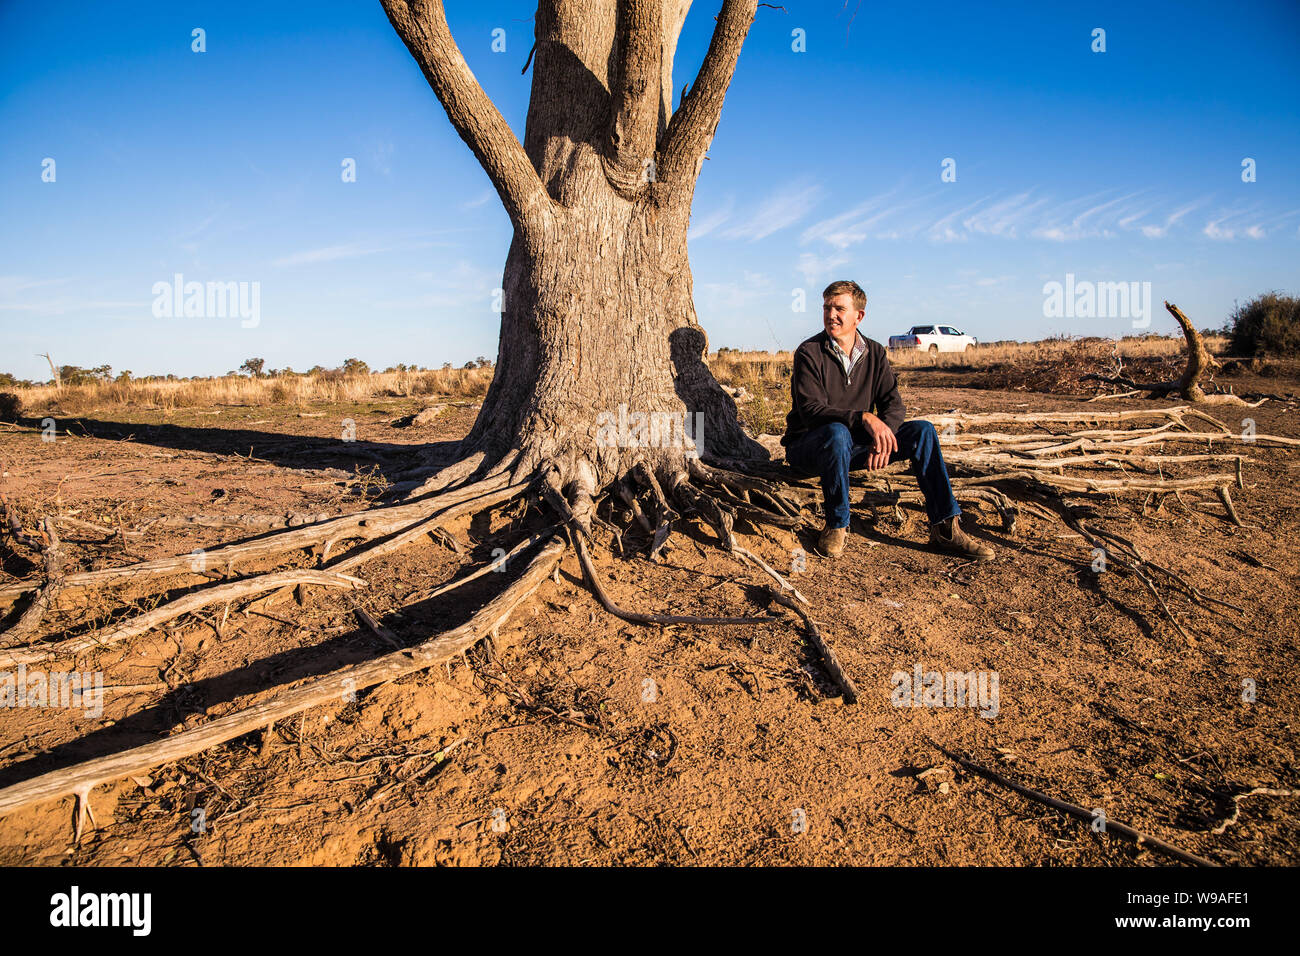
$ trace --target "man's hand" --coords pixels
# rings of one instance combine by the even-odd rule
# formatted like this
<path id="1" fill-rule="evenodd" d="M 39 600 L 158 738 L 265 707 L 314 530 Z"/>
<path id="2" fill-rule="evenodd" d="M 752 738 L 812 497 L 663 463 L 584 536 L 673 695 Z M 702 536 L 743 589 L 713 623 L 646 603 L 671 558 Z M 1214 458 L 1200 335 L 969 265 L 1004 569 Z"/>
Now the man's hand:
<path id="1" fill-rule="evenodd" d="M 883 468 L 889 463 L 890 455 L 897 450 L 897 439 L 887 424 L 874 414 L 863 411 L 862 416 L 862 423 L 864 428 L 872 438 L 873 450 L 866 463 L 866 468 L 872 470 Z"/>

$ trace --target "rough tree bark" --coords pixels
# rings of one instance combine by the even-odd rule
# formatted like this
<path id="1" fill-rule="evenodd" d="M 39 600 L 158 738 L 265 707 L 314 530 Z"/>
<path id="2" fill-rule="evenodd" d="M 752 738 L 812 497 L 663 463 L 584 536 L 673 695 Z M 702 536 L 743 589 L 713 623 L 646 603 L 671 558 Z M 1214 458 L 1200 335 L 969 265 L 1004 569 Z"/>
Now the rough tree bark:
<path id="1" fill-rule="evenodd" d="M 701 426 L 704 457 L 767 457 L 740 427 L 735 406 L 702 362 L 708 342 L 694 310 L 686 237 L 696 180 L 718 124 L 723 101 L 757 5 L 756 0 L 724 0 L 700 73 L 676 111 L 672 111 L 672 61 L 690 0 L 540 0 L 536 17 L 532 92 L 522 145 L 480 87 L 449 32 L 440 0 L 382 0 L 389 19 L 422 70 L 453 125 L 487 171 L 515 228 L 504 271 L 502 320 L 496 372 L 475 425 L 459 447 L 459 462 L 426 485 L 428 491 L 488 473 L 508 460 L 515 480 L 555 468 L 569 497 L 588 495 L 616 480 L 641 458 L 665 487 L 674 487 L 686 471 L 686 457 Z M 634 427 L 643 415 L 647 428 L 618 430 L 621 406 Z"/>

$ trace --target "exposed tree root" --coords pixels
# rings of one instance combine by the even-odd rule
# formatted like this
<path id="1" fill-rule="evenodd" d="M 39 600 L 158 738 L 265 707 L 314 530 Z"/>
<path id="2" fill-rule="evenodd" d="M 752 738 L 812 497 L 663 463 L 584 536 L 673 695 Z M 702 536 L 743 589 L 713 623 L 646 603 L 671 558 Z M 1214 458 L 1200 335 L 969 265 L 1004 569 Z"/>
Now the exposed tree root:
<path id="1" fill-rule="evenodd" d="M 429 668 L 464 651 L 501 626 L 515 608 L 543 583 L 566 549 L 563 539 L 553 536 L 531 561 L 520 577 L 463 625 L 431 637 L 421 643 L 354 666 L 343 668 L 277 693 L 261 702 L 172 737 L 48 773 L 0 790 L 0 816 L 31 805 L 70 795 L 76 795 L 78 832 L 93 787 L 195 754 L 315 706 L 353 699 L 356 692 Z"/>
<path id="2" fill-rule="evenodd" d="M 648 614 L 625 610 L 613 602 L 605 591 L 593 566 L 581 536 L 574 535 L 574 545 L 585 576 L 599 602 L 609 613 L 632 623 L 652 625 L 692 624 L 703 625 L 724 625 L 769 623 L 774 619 L 764 616 L 712 617 Z"/>
<path id="3" fill-rule="evenodd" d="M 720 504 L 716 499 L 692 486 L 682 471 L 673 476 L 670 492 L 687 509 L 699 513 L 706 523 L 712 527 L 725 550 L 729 552 L 734 552 L 736 545 L 733 534 L 734 512 Z"/>
<path id="4" fill-rule="evenodd" d="M 737 545 L 734 553 L 752 562 L 776 581 L 784 592 L 805 605 L 810 605 L 809 601 L 801 592 L 757 555 L 741 546 Z"/>
<path id="5" fill-rule="evenodd" d="M 200 573 L 232 573 L 237 562 L 274 557 L 300 548 L 319 548 L 320 570 L 271 572 L 198 590 L 132 619 L 77 638 L 0 653 L 0 663 L 36 662 L 125 640 L 193 610 L 269 590 L 262 603 L 304 584 L 359 587 L 365 583 L 344 573 L 384 556 L 464 515 L 493 508 L 530 492 L 539 494 L 568 528 L 586 581 L 602 607 L 622 620 L 645 625 L 753 625 L 780 620 L 771 616 L 655 615 L 627 610 L 612 601 L 597 573 L 589 551 L 596 530 L 609 531 L 623 552 L 623 531 L 597 513 L 605 495 L 615 496 L 650 540 L 647 554 L 654 561 L 666 546 L 673 522 L 693 513 L 713 530 L 722 549 L 765 573 L 779 587 L 766 589 L 773 601 L 796 612 L 847 702 L 857 699 L 856 688 L 803 606 L 809 602 L 792 583 L 735 538 L 734 521 L 798 530 L 821 500 L 816 478 L 795 475 L 782 465 L 736 459 L 635 461 L 599 493 L 591 466 L 538 459 L 533 473 L 510 467 L 520 459 L 517 452 L 497 462 L 477 454 L 428 478 L 403 503 L 280 530 L 261 538 L 219 546 L 206 553 Z M 1136 577 L 1174 628 L 1190 644 L 1196 640 L 1173 613 L 1159 585 L 1163 584 L 1212 614 L 1241 609 L 1193 587 L 1175 572 L 1147 559 L 1129 539 L 1085 522 L 1085 509 L 1067 503 L 1065 496 L 1214 490 L 1235 526 L 1243 526 L 1227 488 L 1242 487 L 1243 454 L 1214 453 L 1213 444 L 1243 440 L 1210 415 L 1182 406 L 1155 410 L 935 416 L 959 500 L 995 509 L 1006 533 L 1014 533 L 1021 513 L 1064 524 L 1110 564 Z M 342 682 L 358 690 L 432 665 L 487 637 L 557 566 L 566 546 L 552 528 L 534 534 L 498 559 L 456 580 L 412 593 L 406 601 L 435 598 L 503 567 L 521 552 L 548 539 L 520 577 L 464 625 L 428 641 L 278 692 L 268 700 L 180 735 L 30 780 L 0 792 L 0 813 L 67 794 L 78 795 L 78 828 L 88 810 L 92 786 L 205 749 L 337 697 Z M 91 587 L 195 573 L 191 554 L 103 570 L 56 576 L 56 536 L 46 554 L 45 587 L 37 579 L 0 589 L 0 598 L 63 587 Z M 850 479 L 870 508 L 922 503 L 915 478 L 903 463 L 879 471 L 854 473 Z M 1234 462 L 1236 472 L 1169 477 L 1166 467 Z M 1181 442 L 1208 442 L 1205 454 L 1153 455 L 1152 447 Z M 1000 422 L 1041 430 L 1011 434 L 960 431 Z M 368 613 L 357 612 L 364 626 L 392 645 L 401 643 Z M 1116 425 L 1159 418 L 1153 427 L 1076 429 L 1081 425 Z M 1296 439 L 1253 435 L 1260 444 L 1297 445 Z M 1194 432 L 1187 418 L 1210 423 L 1216 431 Z M 347 554 L 331 556 L 336 545 L 361 538 Z M 1050 425 L 1077 426 L 1065 435 L 1041 431 Z M 39 620 L 38 597 L 23 617 Z M 257 527 L 242 520 L 233 527 Z M 54 522 L 43 522 L 48 537 Z"/>
<path id="6" fill-rule="evenodd" d="M 26 642 L 34 638 L 45 614 L 65 581 L 63 566 L 64 558 L 55 522 L 47 516 L 41 523 L 41 529 L 46 540 L 43 547 L 45 566 L 44 584 L 40 588 L 35 598 L 17 622 L 7 631 L 0 635 L 0 647 L 7 647 Z"/>
<path id="7" fill-rule="evenodd" d="M 1075 804 L 1057 799 L 1013 781 L 972 761 L 951 752 L 931 741 L 932 746 L 967 769 L 991 781 L 1047 806 L 1089 823 L 1098 819 L 1095 813 Z M 1117 834 L 1132 840 L 1139 846 L 1146 846 L 1188 864 L 1204 867 L 1217 867 L 1219 864 L 1185 851 L 1162 840 L 1117 821 L 1107 818 L 1104 822 L 1104 832 Z"/>
<path id="8" fill-rule="evenodd" d="M 651 494 L 657 523 L 649 553 L 651 560 L 657 560 L 666 544 L 671 531 L 671 522 L 680 516 L 668 504 L 661 488 L 651 469 L 643 462 L 637 461 L 629 472 L 631 477 Z"/>
<path id="9" fill-rule="evenodd" d="M 432 515 L 418 519 L 388 538 L 371 547 L 357 550 L 353 554 L 336 560 L 325 566 L 325 570 L 343 573 L 374 559 L 394 552 L 438 527 L 461 516 L 507 502 L 524 493 L 528 487 L 528 483 L 520 483 L 495 490 L 445 508 Z"/>
<path id="10" fill-rule="evenodd" d="M 823 637 L 818 627 L 805 610 L 801 607 L 788 595 L 769 588 L 768 592 L 775 601 L 789 608 L 799 615 L 807 629 L 812 642 L 818 651 L 829 673 L 841 689 L 846 704 L 853 704 L 857 702 L 858 692 L 855 684 L 844 671 L 838 659 Z"/>
<path id="11" fill-rule="evenodd" d="M 407 604 L 432 599 L 471 582 L 490 572 L 502 572 L 506 570 L 510 560 L 543 538 L 555 533 L 559 529 L 559 525 L 553 525 L 521 542 L 505 554 L 464 577 L 438 587 L 415 592 L 406 597 L 402 603 Z"/>
<path id="12" fill-rule="evenodd" d="M 201 571 L 195 571 L 196 555 L 184 554 L 125 566 L 65 575 L 62 586 L 66 588 L 87 588 L 138 581 L 156 576 L 196 573 L 209 569 L 220 569 L 230 574 L 236 562 L 264 558 L 350 537 L 367 540 L 410 528 L 413 524 L 464 503 L 488 496 L 508 483 L 507 475 L 499 475 L 462 489 L 410 504 L 379 507 L 317 523 L 287 530 L 249 541 L 217 547 L 203 554 Z M 35 581 L 24 581 L 0 588 L 0 601 L 12 600 L 39 587 Z"/>
<path id="13" fill-rule="evenodd" d="M 36 645 L 16 650 L 0 650 L 0 667 L 35 663 L 109 646 L 145 633 L 166 622 L 211 604 L 228 603 L 265 591 L 305 584 L 354 589 L 368 586 L 363 580 L 338 573 L 312 570 L 294 570 L 263 575 L 245 580 L 218 585 L 192 592 L 124 622 L 99 629 L 89 634 L 60 641 Z"/>

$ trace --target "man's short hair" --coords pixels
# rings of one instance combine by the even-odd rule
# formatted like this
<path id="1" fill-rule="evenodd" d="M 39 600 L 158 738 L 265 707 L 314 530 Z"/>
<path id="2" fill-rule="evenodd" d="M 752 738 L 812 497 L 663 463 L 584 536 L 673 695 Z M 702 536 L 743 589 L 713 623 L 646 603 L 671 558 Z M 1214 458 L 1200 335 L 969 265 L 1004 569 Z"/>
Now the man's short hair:
<path id="1" fill-rule="evenodd" d="M 856 310 L 865 311 L 867 297 L 864 291 L 854 280 L 837 280 L 828 285 L 823 292 L 823 300 L 843 294 L 851 295 L 853 305 Z"/>

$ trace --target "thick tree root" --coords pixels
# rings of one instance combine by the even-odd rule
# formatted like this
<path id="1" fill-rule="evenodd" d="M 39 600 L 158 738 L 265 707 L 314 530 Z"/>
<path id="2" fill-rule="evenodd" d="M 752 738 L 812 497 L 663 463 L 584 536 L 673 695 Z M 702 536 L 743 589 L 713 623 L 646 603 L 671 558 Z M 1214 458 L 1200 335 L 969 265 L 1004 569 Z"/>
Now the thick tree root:
<path id="1" fill-rule="evenodd" d="M 581 536 L 574 535 L 574 545 L 586 579 L 597 599 L 608 612 L 624 620 L 634 623 L 652 625 L 694 624 L 701 625 L 729 625 L 771 623 L 773 618 L 765 616 L 713 617 L 648 614 L 625 610 L 613 602 L 605 591 L 593 566 Z"/>
<path id="2" fill-rule="evenodd" d="M 630 471 L 630 477 L 650 493 L 657 521 L 657 525 L 649 553 L 651 560 L 657 560 L 665 547 L 671 531 L 671 522 L 680 516 L 669 505 L 660 485 L 653 472 L 644 462 L 636 462 Z"/>
<path id="3" fill-rule="evenodd" d="M 307 681 L 295 687 L 286 689 L 259 703 L 175 736 L 46 774 L 0 790 L 0 815 L 64 796 L 78 796 L 78 827 L 92 787 L 200 752 L 318 705 L 354 699 L 356 692 L 426 669 L 464 651 L 499 628 L 515 608 L 544 582 L 567 549 L 562 538 L 552 537 L 531 561 L 521 576 L 463 625 L 430 638 L 417 645 Z"/>
<path id="4" fill-rule="evenodd" d="M 8 630 L 0 635 L 0 647 L 9 647 L 32 640 L 36 635 L 45 614 L 66 580 L 63 569 L 64 558 L 55 522 L 47 516 L 40 525 L 46 540 L 43 548 L 45 563 L 45 579 L 35 598 L 17 622 Z"/>
<path id="5" fill-rule="evenodd" d="M 811 641 L 818 651 L 827 670 L 841 690 L 846 704 L 855 704 L 858 699 L 858 692 L 855 684 L 846 674 L 834 652 L 826 642 L 818 627 L 805 610 L 786 594 L 768 588 L 768 592 L 775 601 L 789 608 L 799 615 L 807 629 Z"/>
<path id="6" fill-rule="evenodd" d="M 1013 532 L 1021 512 L 1064 523 L 1107 561 L 1138 578 L 1183 640 L 1195 641 L 1171 610 L 1156 582 L 1169 584 L 1197 605 L 1216 613 L 1241 609 L 1199 591 L 1174 572 L 1148 560 L 1128 538 L 1089 525 L 1064 496 L 1215 489 L 1234 523 L 1241 523 L 1226 487 L 1244 487 L 1241 470 L 1246 456 L 1214 453 L 1169 456 L 1146 453 L 1152 445 L 1169 442 L 1241 440 L 1214 418 L 1186 407 L 1154 410 L 938 417 L 955 493 L 963 500 L 992 506 L 1001 515 L 1004 531 Z M 479 457 L 437 474 L 408 502 L 280 531 L 265 538 L 215 548 L 206 555 L 207 564 L 232 574 L 234 563 L 319 545 L 321 570 L 273 572 L 200 590 L 121 624 L 66 641 L 23 648 L 0 657 L 0 664 L 88 650 L 126 639 L 199 607 L 269 590 L 264 602 L 303 583 L 357 587 L 365 583 L 343 573 L 388 555 L 462 515 L 496 507 L 535 488 L 570 529 L 584 577 L 602 607 L 623 620 L 646 625 L 755 625 L 780 620 L 771 616 L 712 617 L 637 613 L 614 604 L 600 580 L 589 553 L 596 529 L 610 530 L 622 551 L 622 532 L 596 512 L 601 501 L 589 465 L 562 471 L 558 463 L 539 459 L 534 473 L 521 472 Z M 466 649 L 495 629 L 557 566 L 565 544 L 547 529 L 512 549 L 506 556 L 457 580 L 410 595 L 419 601 L 443 595 L 498 568 L 544 537 L 549 539 L 518 580 L 463 626 L 410 648 L 283 690 L 261 703 L 172 738 L 43 776 L 0 791 L 0 813 L 67 794 L 78 795 L 78 827 L 89 808 L 89 791 L 96 784 L 197 752 L 316 705 L 338 699 L 340 688 L 362 689 L 429 666 Z M 689 511 L 711 526 L 724 550 L 759 568 L 780 587 L 767 589 L 775 602 L 796 611 L 848 703 L 856 699 L 857 690 L 804 608 L 808 599 L 761 558 L 735 540 L 734 520 L 797 529 L 821 497 L 816 478 L 800 477 L 777 465 L 723 459 L 708 465 L 686 457 L 679 466 L 656 469 L 640 459 L 609 485 L 642 530 L 652 535 L 650 558 L 662 552 L 673 522 Z M 921 502 L 919 489 L 903 464 L 876 472 L 855 472 L 850 478 L 871 507 Z M 190 554 L 118 568 L 61 576 L 60 587 L 89 587 L 193 572 Z M 1006 422 L 1023 425 L 1123 423 L 1153 417 L 1165 420 L 1150 428 L 1084 430 L 1065 434 L 957 434 L 958 427 Z M 1168 478 L 1165 465 L 1234 461 L 1237 473 Z M 330 559 L 333 546 L 351 537 L 363 540 L 347 554 Z M 0 590 L 10 598 L 42 587 L 37 580 Z M 1194 432 L 1184 421 L 1190 416 L 1216 426 L 1217 432 Z M 383 625 L 364 614 L 363 624 L 384 638 Z M 1134 475 L 1124 469 L 1155 465 L 1159 472 Z M 55 577 L 47 552 L 46 591 Z M 1292 439 L 1272 438 L 1272 444 L 1300 444 Z"/>
<path id="7" fill-rule="evenodd" d="M 268 574 L 245 580 L 218 585 L 185 595 L 129 620 L 77 637 L 15 650 L 0 650 L 0 667 L 35 663 L 106 647 L 145 633 L 170 620 L 212 604 L 230 603 L 260 592 L 305 584 L 354 589 L 366 587 L 367 583 L 363 580 L 338 573 L 312 570 L 296 570 Z"/>
<path id="8" fill-rule="evenodd" d="M 696 511 L 712 527 L 726 551 L 734 552 L 736 545 L 733 534 L 734 512 L 723 506 L 711 496 L 694 488 L 686 478 L 685 473 L 677 473 L 670 486 L 670 492 L 687 509 Z"/>
<path id="9" fill-rule="evenodd" d="M 507 485 L 508 477 L 502 474 L 456 491 L 410 504 L 379 507 L 310 525 L 294 528 L 251 541 L 221 546 L 203 553 L 201 571 L 195 571 L 196 555 L 184 554 L 125 566 L 65 575 L 62 584 L 64 588 L 91 588 L 137 581 L 157 576 L 200 573 L 207 569 L 223 569 L 228 575 L 236 562 L 265 558 L 349 537 L 367 540 L 400 531 L 458 505 L 489 496 Z M 13 600 L 40 587 L 36 581 L 23 581 L 0 589 L 0 601 Z"/>

